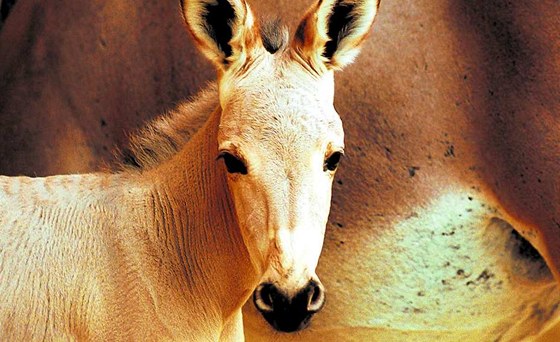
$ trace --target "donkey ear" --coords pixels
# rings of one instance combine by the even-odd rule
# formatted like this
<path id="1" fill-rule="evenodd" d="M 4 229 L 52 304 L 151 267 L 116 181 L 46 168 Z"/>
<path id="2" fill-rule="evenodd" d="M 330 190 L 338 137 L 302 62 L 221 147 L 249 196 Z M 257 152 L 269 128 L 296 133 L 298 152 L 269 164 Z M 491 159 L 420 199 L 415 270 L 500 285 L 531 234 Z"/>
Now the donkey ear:
<path id="1" fill-rule="evenodd" d="M 309 9 L 299 25 L 295 37 L 293 45 L 297 52 L 313 67 L 317 70 L 331 69 L 341 69 L 352 62 L 359 52 L 360 46 L 367 36 L 376 15 L 380 0 L 320 0 Z"/>
<path id="2" fill-rule="evenodd" d="M 239 61 L 244 61 L 248 55 L 260 44 L 261 46 L 259 31 L 249 6 L 244 0 L 181 0 L 183 15 L 188 28 L 195 40 L 198 47 L 204 54 L 209 59 L 219 68 L 224 70 Z"/>

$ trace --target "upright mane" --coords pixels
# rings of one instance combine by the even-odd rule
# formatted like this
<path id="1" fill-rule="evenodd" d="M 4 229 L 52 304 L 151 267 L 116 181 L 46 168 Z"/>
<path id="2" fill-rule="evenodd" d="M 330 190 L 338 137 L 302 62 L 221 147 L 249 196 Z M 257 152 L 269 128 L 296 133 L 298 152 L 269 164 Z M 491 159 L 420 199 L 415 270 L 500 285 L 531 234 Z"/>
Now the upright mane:
<path id="1" fill-rule="evenodd" d="M 216 82 L 210 83 L 193 98 L 180 104 L 173 110 L 155 119 L 137 132 L 131 135 L 127 147 L 116 151 L 115 169 L 123 171 L 144 171 L 152 168 L 167 160 L 180 151 L 182 147 L 204 123 L 208 117 L 219 105 L 218 92 Z"/>
<path id="2" fill-rule="evenodd" d="M 279 51 L 286 49 L 288 44 L 289 38 L 289 33 L 288 29 L 284 26 L 279 18 L 274 19 L 260 20 L 260 32 L 264 47 L 269 53 L 274 54 Z"/>

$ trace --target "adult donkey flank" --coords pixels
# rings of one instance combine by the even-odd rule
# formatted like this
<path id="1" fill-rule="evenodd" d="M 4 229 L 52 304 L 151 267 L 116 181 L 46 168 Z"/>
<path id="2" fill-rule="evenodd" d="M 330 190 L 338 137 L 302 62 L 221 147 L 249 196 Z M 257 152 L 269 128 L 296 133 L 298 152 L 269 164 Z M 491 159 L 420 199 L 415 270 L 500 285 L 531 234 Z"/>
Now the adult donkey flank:
<path id="1" fill-rule="evenodd" d="M 192 0 L 181 3 L 186 24 L 201 51 L 214 63 L 218 74 L 218 100 L 212 91 L 203 92 L 189 105 L 182 107 L 188 117 L 189 111 L 208 111 L 209 120 L 186 144 L 169 118 L 161 118 L 145 129 L 126 159 L 135 167 L 124 166 L 120 172 L 45 177 L 0 177 L 0 340 L 78 339 L 109 340 L 133 339 L 243 340 L 241 308 L 254 290 L 255 305 L 278 331 L 295 331 L 306 326 L 311 316 L 322 308 L 326 294 L 315 272 L 322 245 L 330 204 L 332 179 L 344 149 L 342 122 L 333 107 L 333 71 L 351 63 L 371 26 L 377 10 L 377 0 L 318 1 L 304 17 L 293 39 L 288 43 L 287 32 L 277 24 L 259 25 L 245 0 Z"/>

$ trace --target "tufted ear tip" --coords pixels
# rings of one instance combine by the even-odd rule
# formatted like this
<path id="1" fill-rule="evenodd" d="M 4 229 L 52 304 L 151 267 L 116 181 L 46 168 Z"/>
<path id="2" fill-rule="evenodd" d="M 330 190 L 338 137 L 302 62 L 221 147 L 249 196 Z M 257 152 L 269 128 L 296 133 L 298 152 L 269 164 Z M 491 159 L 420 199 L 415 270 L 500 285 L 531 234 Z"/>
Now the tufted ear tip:
<path id="1" fill-rule="evenodd" d="M 377 13 L 380 0 L 320 0 L 310 8 L 298 26 L 294 40 L 294 49 L 316 70 L 334 70 L 341 69 L 352 62 L 359 53 L 361 45 L 368 35 Z"/>

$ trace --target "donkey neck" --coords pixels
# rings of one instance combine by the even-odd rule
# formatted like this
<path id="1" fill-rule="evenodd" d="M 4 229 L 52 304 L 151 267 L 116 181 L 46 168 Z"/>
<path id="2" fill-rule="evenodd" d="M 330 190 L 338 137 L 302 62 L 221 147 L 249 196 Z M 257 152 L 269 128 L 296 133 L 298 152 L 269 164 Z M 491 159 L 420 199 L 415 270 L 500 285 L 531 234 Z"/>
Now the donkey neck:
<path id="1" fill-rule="evenodd" d="M 159 248 L 165 251 L 174 264 L 175 270 L 170 274 L 180 274 L 181 276 L 173 280 L 182 294 L 198 308 L 205 307 L 218 314 L 224 319 L 239 310 L 258 283 L 258 276 L 250 261 L 248 252 L 243 241 L 237 222 L 226 180 L 225 171 L 216 159 L 218 150 L 217 135 L 221 112 L 218 108 L 210 117 L 206 123 L 193 137 L 178 154 L 168 161 L 145 174 L 146 180 L 154 183 L 151 201 L 155 203 L 156 210 L 153 218 L 152 233 L 160 237 Z"/>

